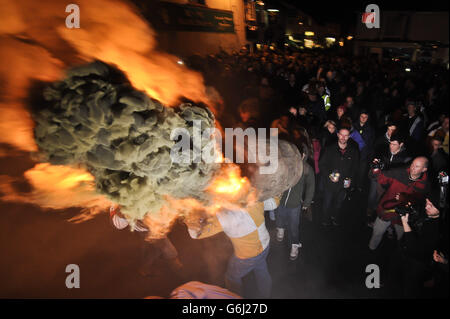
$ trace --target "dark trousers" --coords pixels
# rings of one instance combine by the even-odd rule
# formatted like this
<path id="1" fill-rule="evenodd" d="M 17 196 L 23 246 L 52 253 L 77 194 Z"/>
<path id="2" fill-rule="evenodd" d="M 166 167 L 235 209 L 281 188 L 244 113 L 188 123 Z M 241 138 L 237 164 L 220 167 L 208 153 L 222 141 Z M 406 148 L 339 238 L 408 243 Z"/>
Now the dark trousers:
<path id="1" fill-rule="evenodd" d="M 322 216 L 323 222 L 330 222 L 331 218 L 338 220 L 341 218 L 339 212 L 346 197 L 346 190 L 342 188 L 334 189 L 330 190 L 329 188 L 325 187 L 323 197 Z"/>

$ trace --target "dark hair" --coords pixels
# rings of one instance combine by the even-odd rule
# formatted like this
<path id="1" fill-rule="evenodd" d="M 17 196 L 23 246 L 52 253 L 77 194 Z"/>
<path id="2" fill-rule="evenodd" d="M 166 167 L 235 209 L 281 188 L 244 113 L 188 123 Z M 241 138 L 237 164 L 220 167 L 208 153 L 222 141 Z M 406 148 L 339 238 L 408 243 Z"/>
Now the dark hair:
<path id="1" fill-rule="evenodd" d="M 400 144 L 405 142 L 405 137 L 399 132 L 395 131 L 391 136 L 390 141 L 393 142 L 391 141 L 396 141 Z"/>
<path id="2" fill-rule="evenodd" d="M 393 121 L 388 121 L 386 124 L 386 128 L 390 127 L 391 126 L 396 126 L 397 128 L 399 127 L 398 123 L 397 123 Z"/>
<path id="3" fill-rule="evenodd" d="M 362 114 L 366 114 L 370 116 L 370 114 L 368 110 L 366 109 L 362 109 L 360 112 L 360 116 Z"/>

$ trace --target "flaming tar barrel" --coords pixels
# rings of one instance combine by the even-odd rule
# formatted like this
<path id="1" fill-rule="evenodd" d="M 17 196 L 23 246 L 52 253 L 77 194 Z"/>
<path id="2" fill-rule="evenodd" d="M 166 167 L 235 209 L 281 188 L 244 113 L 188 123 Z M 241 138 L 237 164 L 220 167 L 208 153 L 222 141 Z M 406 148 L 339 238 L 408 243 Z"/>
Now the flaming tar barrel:
<path id="1" fill-rule="evenodd" d="M 266 146 L 266 150 L 270 150 L 271 155 L 265 161 L 258 157 L 257 158 L 256 164 L 249 164 L 247 168 L 247 172 L 252 185 L 259 190 L 259 200 L 264 200 L 279 195 L 289 188 L 294 186 L 300 179 L 303 173 L 303 164 L 301 155 L 297 147 L 292 143 L 282 140 L 278 140 L 278 145 L 272 145 L 272 150 L 269 145 L 275 141 L 258 139 L 258 147 L 261 147 L 264 142 Z M 274 155 L 275 146 L 277 150 Z"/>

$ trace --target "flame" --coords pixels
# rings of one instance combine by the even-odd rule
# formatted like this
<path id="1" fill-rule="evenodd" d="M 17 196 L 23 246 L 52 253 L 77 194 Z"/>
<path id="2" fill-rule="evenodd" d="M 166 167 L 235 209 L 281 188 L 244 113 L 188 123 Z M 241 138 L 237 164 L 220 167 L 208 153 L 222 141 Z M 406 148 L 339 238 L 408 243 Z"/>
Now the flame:
<path id="1" fill-rule="evenodd" d="M 126 74 L 133 86 L 169 106 L 174 105 L 183 96 L 194 101 L 203 102 L 212 107 L 212 98 L 207 96 L 202 76 L 183 65 L 178 64 L 178 57 L 158 51 L 154 32 L 150 25 L 137 14 L 132 4 L 115 0 L 79 0 L 75 3 L 80 7 L 81 29 L 70 29 L 65 26 L 67 0 L 43 0 L 39 1 L 17 0 L 0 0 L 0 62 L 0 127 L 0 143 L 10 144 L 18 149 L 30 152 L 38 151 L 33 135 L 34 124 L 30 114 L 23 102 L 33 80 L 54 81 L 62 78 L 64 69 L 97 59 L 114 64 Z M 70 207 L 83 207 L 82 213 L 73 221 L 84 221 L 107 209 L 112 203 L 95 191 L 94 177 L 84 169 L 40 163 L 24 173 L 24 178 L 33 188 L 31 192 L 21 193 L 12 185 L 21 180 L 8 176 L 0 176 L 1 201 L 17 201 L 38 205 L 44 208 L 63 209 Z M 152 229 L 152 236 L 157 238 L 166 235 L 178 217 L 194 212 L 204 211 L 211 216 L 223 207 L 237 205 L 242 207 L 253 200 L 253 190 L 248 180 L 241 177 L 238 166 L 226 164 L 205 191 L 206 199 L 171 199 L 160 211 L 145 215 L 144 223 Z M 218 162 L 224 163 L 223 154 L 218 154 Z M 223 133 L 222 127 L 216 122 L 217 128 Z"/>
<path id="2" fill-rule="evenodd" d="M 237 170 L 234 169 L 226 173 L 225 177 L 224 175 L 217 178 L 212 182 L 211 187 L 212 192 L 219 194 L 234 195 L 238 194 L 239 192 L 244 186 L 248 181 L 246 178 L 241 177 Z"/>
<path id="3" fill-rule="evenodd" d="M 46 163 L 39 163 L 24 173 L 25 180 L 33 187 L 31 193 L 22 193 L 16 190 L 13 185 L 22 180 L 4 175 L 0 176 L 0 190 L 3 194 L 0 199 L 4 201 L 18 201 L 38 205 L 43 208 L 58 209 L 64 209 L 72 207 L 83 207 L 81 214 L 71 219 L 76 222 L 88 220 L 92 218 L 97 214 L 109 208 L 112 203 L 103 196 L 98 194 L 95 190 L 94 177 L 88 172 L 81 168 L 75 168 L 67 166 L 53 165 Z"/>

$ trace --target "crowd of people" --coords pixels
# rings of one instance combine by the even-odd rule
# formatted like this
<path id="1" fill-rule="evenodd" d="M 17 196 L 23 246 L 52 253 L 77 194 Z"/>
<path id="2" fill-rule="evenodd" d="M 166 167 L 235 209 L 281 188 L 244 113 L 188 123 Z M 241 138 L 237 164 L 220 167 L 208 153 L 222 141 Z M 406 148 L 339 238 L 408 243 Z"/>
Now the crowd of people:
<path id="1" fill-rule="evenodd" d="M 448 69 L 436 64 L 415 63 L 408 73 L 399 61 L 341 55 L 333 51 L 283 52 L 269 49 L 255 50 L 246 47 L 229 55 L 224 52 L 206 57 L 194 56 L 187 59 L 186 64 L 202 73 L 209 90 L 215 91 L 216 117 L 223 127 L 260 128 L 278 128 L 278 138 L 289 141 L 297 146 L 304 162 L 304 174 L 298 183 L 283 194 L 274 215 L 276 222 L 276 235 L 274 240 L 283 241 L 287 232 L 291 260 L 297 260 L 301 248 L 299 222 L 301 215 L 313 211 L 313 217 L 323 229 L 333 229 L 342 226 L 343 203 L 351 197 L 358 196 L 366 226 L 373 231 L 367 249 L 376 252 L 384 236 L 392 237 L 395 232 L 398 243 L 391 273 L 401 270 L 401 285 L 404 289 L 400 296 L 418 297 L 430 272 L 431 263 L 446 264 L 448 255 L 447 236 L 448 206 L 445 199 L 447 186 L 449 119 L 447 111 L 448 101 Z"/>

